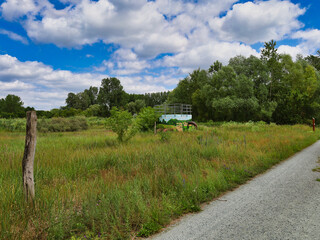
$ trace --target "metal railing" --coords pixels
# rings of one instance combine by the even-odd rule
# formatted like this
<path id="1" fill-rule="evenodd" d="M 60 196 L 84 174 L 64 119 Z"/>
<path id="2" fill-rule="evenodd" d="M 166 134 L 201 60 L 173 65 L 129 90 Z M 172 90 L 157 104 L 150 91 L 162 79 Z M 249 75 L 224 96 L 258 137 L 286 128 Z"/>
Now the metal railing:
<path id="1" fill-rule="evenodd" d="M 158 105 L 154 106 L 155 111 L 158 113 L 166 115 L 169 114 L 184 114 L 191 115 L 192 113 L 192 105 L 188 104 L 184 104 L 177 103 L 173 104 L 166 104 Z"/>

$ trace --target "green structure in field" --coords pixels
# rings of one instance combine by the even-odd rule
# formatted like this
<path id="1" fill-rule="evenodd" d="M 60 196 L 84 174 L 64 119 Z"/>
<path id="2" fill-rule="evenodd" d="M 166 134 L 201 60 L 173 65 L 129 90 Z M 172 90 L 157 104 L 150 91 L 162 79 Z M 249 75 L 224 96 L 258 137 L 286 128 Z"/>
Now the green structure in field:
<path id="1" fill-rule="evenodd" d="M 188 104 L 184 104 L 177 103 L 173 104 L 169 104 L 157 105 L 154 107 L 157 113 L 158 113 L 162 114 L 160 118 L 159 119 L 160 122 L 166 122 L 166 123 L 172 119 L 175 119 L 179 121 L 191 121 L 192 119 L 192 105 Z"/>

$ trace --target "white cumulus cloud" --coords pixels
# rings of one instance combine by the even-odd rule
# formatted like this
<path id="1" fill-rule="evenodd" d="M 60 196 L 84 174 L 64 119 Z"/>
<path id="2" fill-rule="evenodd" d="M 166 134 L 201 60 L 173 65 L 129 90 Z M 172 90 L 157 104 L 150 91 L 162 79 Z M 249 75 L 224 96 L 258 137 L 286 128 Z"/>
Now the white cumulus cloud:
<path id="1" fill-rule="evenodd" d="M 248 57 L 251 55 L 258 56 L 257 51 L 247 45 L 234 42 L 234 43 L 214 41 L 208 41 L 207 44 L 199 44 L 189 49 L 188 50 L 172 56 L 167 56 L 159 63 L 162 65 L 172 67 L 180 67 L 183 73 L 189 73 L 197 68 L 208 69 L 213 62 L 217 60 L 221 61 L 223 64 L 227 64 L 230 58 L 238 55 L 242 55 Z"/>
<path id="2" fill-rule="evenodd" d="M 143 57 L 153 57 L 162 52 L 175 52 L 183 50 L 187 42 L 186 38 L 178 32 L 167 22 L 162 14 L 158 12 L 154 2 L 138 1 L 133 2 L 129 1 L 117 1 L 101 0 L 97 1 L 81 0 L 60 10 L 55 9 L 52 5 L 48 5 L 40 10 L 36 13 L 42 15 L 40 19 L 35 17 L 36 12 L 32 11 L 27 19 L 23 24 L 30 38 L 37 42 L 46 43 L 53 43 L 60 47 L 80 47 L 86 44 L 92 44 L 99 41 L 107 43 L 115 43 L 127 48 L 134 48 L 137 53 Z M 6 19 L 10 19 L 16 16 L 21 16 L 19 13 L 8 15 L 8 7 L 5 3 L 1 5 L 3 15 Z M 11 1 L 12 5 L 17 2 Z"/>
<path id="3" fill-rule="evenodd" d="M 298 55 L 307 56 L 308 54 L 309 53 L 304 51 L 306 50 L 304 49 L 299 46 L 292 46 L 286 45 L 282 45 L 278 47 L 278 51 L 277 52 L 281 54 L 290 54 L 294 61 L 296 60 L 296 56 Z"/>
<path id="4" fill-rule="evenodd" d="M 92 86 L 96 86 L 99 87 L 103 78 L 110 77 L 102 74 L 84 73 L 74 73 L 64 70 L 55 70 L 51 67 L 36 61 L 28 61 L 24 62 L 20 61 L 16 58 L 6 54 L 7 55 L 0 55 L 0 98 L 2 98 L 9 94 L 14 94 L 20 96 L 25 104 L 25 106 L 34 106 L 39 109 L 50 109 L 64 105 L 68 92 L 79 92 Z M 128 76 L 119 78 L 126 91 L 129 92 L 143 93 L 150 92 L 165 91 L 166 87 L 160 84 L 156 81 L 152 81 L 149 77 L 147 82 L 144 77 L 135 77 Z"/>
<path id="5" fill-rule="evenodd" d="M 102 72 L 108 69 L 111 74 L 116 75 L 128 75 L 132 74 L 139 73 L 150 66 L 148 62 L 148 61 L 139 59 L 136 53 L 129 49 L 125 49 L 121 48 L 114 52 L 112 57 L 109 61 L 104 60 L 100 66 L 95 68 L 96 71 L 100 71 Z"/>
<path id="6" fill-rule="evenodd" d="M 240 41 L 249 44 L 268 41 L 272 39 L 279 40 L 290 34 L 295 30 L 300 29 L 303 25 L 297 18 L 305 13 L 306 9 L 301 9 L 298 4 L 294 4 L 289 1 L 269 0 L 271 1 L 258 1 L 235 4 L 232 10 L 228 11 L 226 15 L 221 18 L 217 17 L 210 21 L 210 28 L 218 34 L 220 39 L 231 41 Z"/>
<path id="7" fill-rule="evenodd" d="M 306 52 L 313 54 L 316 50 L 320 49 L 320 30 L 318 29 L 310 29 L 308 30 L 295 32 L 292 37 L 296 39 L 301 39 L 302 41 L 302 43 L 298 45 L 301 48 Z"/>

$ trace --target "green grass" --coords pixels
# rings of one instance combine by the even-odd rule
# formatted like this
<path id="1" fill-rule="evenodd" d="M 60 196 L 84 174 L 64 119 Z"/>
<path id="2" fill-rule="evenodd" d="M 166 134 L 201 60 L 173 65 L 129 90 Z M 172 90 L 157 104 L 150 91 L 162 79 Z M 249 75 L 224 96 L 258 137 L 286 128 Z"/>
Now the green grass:
<path id="1" fill-rule="evenodd" d="M 119 144 L 112 132 L 100 129 L 69 133 L 40 133 L 38 137 L 35 164 L 36 199 L 33 208 L 27 205 L 23 199 L 21 164 L 24 147 L 24 133 L 16 132 L 0 132 L 0 239 L 100 239 L 129 239 L 136 236 L 145 237 L 156 232 L 184 213 L 199 211 L 201 203 L 212 199 L 244 182 L 298 151 L 315 142 L 319 134 L 311 132 L 309 127 L 300 125 L 294 126 L 279 126 L 249 123 L 245 124 L 228 123 L 215 128 L 200 126 L 200 131 L 168 133 L 170 137 L 148 133 L 139 134 L 126 144 Z"/>

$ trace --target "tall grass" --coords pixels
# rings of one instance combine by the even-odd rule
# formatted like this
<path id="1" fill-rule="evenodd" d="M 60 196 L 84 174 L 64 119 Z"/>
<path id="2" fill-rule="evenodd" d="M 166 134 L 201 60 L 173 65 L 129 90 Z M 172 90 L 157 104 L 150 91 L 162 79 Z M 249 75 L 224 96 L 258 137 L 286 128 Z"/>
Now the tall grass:
<path id="1" fill-rule="evenodd" d="M 202 126 L 200 131 L 186 132 L 172 132 L 165 142 L 161 136 L 145 133 L 136 136 L 128 144 L 119 144 L 114 133 L 99 129 L 70 133 L 39 133 L 35 161 L 35 175 L 36 197 L 33 209 L 24 202 L 22 187 L 21 161 L 24 148 L 24 133 L 0 132 L 0 239 L 86 239 L 90 238 L 117 239 L 127 239 L 137 236 L 143 237 L 152 234 L 182 214 L 200 210 L 201 203 L 212 199 L 244 182 L 275 164 L 316 141 L 319 137 L 306 126 L 273 126 L 253 123 L 243 124 L 232 123 L 213 128 Z"/>

